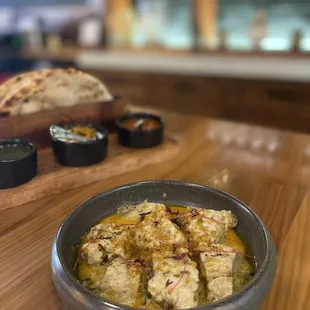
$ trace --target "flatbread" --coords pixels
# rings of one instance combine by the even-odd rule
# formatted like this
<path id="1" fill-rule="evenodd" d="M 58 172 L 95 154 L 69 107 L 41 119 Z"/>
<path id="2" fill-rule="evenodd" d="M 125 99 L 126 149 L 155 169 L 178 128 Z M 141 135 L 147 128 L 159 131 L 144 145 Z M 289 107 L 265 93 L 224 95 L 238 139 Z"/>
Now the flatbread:
<path id="1" fill-rule="evenodd" d="M 33 71 L 20 74 L 9 79 L 2 84 L 0 84 L 0 103 L 6 98 L 4 97 L 8 97 L 14 93 L 23 86 L 27 84 L 35 74 L 37 77 L 47 70 L 41 70 L 39 71 Z"/>
<path id="2" fill-rule="evenodd" d="M 11 115 L 29 114 L 44 110 L 56 108 L 73 106 L 79 104 L 109 101 L 114 99 L 105 86 L 97 78 L 78 70 L 69 68 L 71 69 L 47 69 L 24 74 L 9 80 L 0 87 L 0 113 L 7 113 Z"/>

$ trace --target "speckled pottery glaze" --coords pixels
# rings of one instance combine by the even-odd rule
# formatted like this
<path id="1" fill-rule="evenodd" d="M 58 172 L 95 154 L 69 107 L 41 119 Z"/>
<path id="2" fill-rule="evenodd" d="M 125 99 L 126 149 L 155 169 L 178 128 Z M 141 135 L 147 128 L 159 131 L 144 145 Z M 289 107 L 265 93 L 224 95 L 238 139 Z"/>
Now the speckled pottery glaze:
<path id="1" fill-rule="evenodd" d="M 118 208 L 125 204 L 136 204 L 144 200 L 175 205 L 210 208 L 217 210 L 231 210 L 239 219 L 237 230 L 242 236 L 245 241 L 252 249 L 257 266 L 256 272 L 252 280 L 240 291 L 213 304 L 199 306 L 192 309 L 221 310 L 258 310 L 267 296 L 273 282 L 276 268 L 276 255 L 274 243 L 265 225 L 251 209 L 235 198 L 228 194 L 203 185 L 174 181 L 145 181 L 125 185 L 106 191 L 91 198 L 79 205 L 64 221 L 58 231 L 53 243 L 51 258 L 52 274 L 56 288 L 66 308 L 71 310 L 106 309 L 134 309 L 129 307 L 116 304 L 97 298 L 94 294 L 87 290 L 76 280 L 73 270 L 73 266 L 75 259 L 75 245 L 79 243 L 81 237 L 104 217 L 117 212 Z"/>

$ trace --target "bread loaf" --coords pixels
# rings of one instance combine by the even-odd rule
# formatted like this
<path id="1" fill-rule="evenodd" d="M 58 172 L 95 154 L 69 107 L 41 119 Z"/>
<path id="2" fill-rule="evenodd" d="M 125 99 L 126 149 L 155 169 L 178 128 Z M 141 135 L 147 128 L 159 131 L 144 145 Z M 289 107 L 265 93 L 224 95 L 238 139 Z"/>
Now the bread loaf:
<path id="1" fill-rule="evenodd" d="M 28 114 L 50 109 L 73 106 L 79 104 L 102 102 L 113 100 L 112 96 L 106 87 L 96 78 L 79 70 L 71 69 L 48 69 L 26 73 L 22 74 L 7 81 L 0 86 L 0 114 L 17 115 Z"/>

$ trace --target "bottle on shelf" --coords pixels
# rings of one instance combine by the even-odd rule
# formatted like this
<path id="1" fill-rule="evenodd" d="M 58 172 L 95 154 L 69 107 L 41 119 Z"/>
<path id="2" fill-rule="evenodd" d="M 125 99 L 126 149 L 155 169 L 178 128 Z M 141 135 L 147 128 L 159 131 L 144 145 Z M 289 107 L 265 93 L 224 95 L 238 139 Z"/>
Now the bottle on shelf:
<path id="1" fill-rule="evenodd" d="M 131 1 L 125 0 L 110 0 L 109 2 L 108 11 L 106 15 L 106 24 L 109 42 L 110 45 L 117 47 L 124 47 L 126 48 L 132 46 L 132 41 L 134 29 L 136 24 L 135 13 L 132 6 Z"/>
<path id="2" fill-rule="evenodd" d="M 167 2 L 162 0 L 155 1 L 149 0 L 139 0 L 136 4 L 138 19 L 138 24 L 139 30 L 143 35 L 145 43 L 144 45 L 148 48 L 160 47 L 161 43 L 161 37 L 160 35 L 164 30 L 166 22 L 167 6 Z"/>
<path id="3" fill-rule="evenodd" d="M 220 30 L 218 36 L 218 50 L 223 51 L 227 51 L 227 31 L 225 30 Z"/>
<path id="4" fill-rule="evenodd" d="M 254 18 L 250 26 L 249 32 L 249 36 L 252 42 L 252 46 L 254 50 L 261 50 L 262 46 L 262 42 L 263 40 L 267 35 L 267 21 L 266 12 L 260 9 L 255 12 Z"/>
<path id="5" fill-rule="evenodd" d="M 216 49 L 217 45 L 217 40 L 216 35 L 217 31 L 218 5 L 218 0 L 192 0 L 193 14 L 193 21 L 195 38 L 197 42 L 199 49 L 204 48 L 209 49 L 207 50 L 212 50 Z"/>
<path id="6" fill-rule="evenodd" d="M 102 35 L 102 20 L 100 15 L 98 14 L 92 14 L 90 15 L 85 17 L 80 23 L 78 29 L 78 42 L 80 46 L 87 47 L 99 47 L 101 43 Z"/>
<path id="7" fill-rule="evenodd" d="M 291 51 L 296 53 L 300 53 L 301 51 L 301 43 L 303 36 L 301 31 L 299 30 L 298 30 L 294 32 L 292 38 L 292 42 Z"/>
<path id="8" fill-rule="evenodd" d="M 200 32 L 199 21 L 199 16 L 198 12 L 199 8 L 198 2 L 195 0 L 193 0 L 191 8 L 192 8 L 191 12 L 192 22 L 192 28 L 193 44 L 192 49 L 194 52 L 202 49 L 201 42 Z"/>

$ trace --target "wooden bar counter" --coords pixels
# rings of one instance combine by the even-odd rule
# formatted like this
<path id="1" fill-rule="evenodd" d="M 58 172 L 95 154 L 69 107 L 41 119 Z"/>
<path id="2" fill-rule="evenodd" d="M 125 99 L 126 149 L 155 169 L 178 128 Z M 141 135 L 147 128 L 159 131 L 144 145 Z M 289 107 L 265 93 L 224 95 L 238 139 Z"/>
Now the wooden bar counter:
<path id="1" fill-rule="evenodd" d="M 119 176 L 82 188 L 75 189 L 41 200 L 0 211 L 0 310 L 27 309 L 61 309 L 62 305 L 53 286 L 49 262 L 52 241 L 57 229 L 65 217 L 82 201 L 109 188 L 126 183 L 149 179 L 175 179 L 206 184 L 228 192 L 248 204 L 262 219 L 267 225 L 274 239 L 278 253 L 278 268 L 275 283 L 270 295 L 262 309 L 267 310 L 309 310 L 310 292 L 310 244 L 308 240 L 308 226 L 310 222 L 310 195 L 308 191 L 310 180 L 310 135 L 292 133 L 233 123 L 216 121 L 211 119 L 185 116 L 169 113 L 162 113 L 166 121 L 168 133 L 180 139 L 181 149 L 180 155 L 172 160 Z"/>

